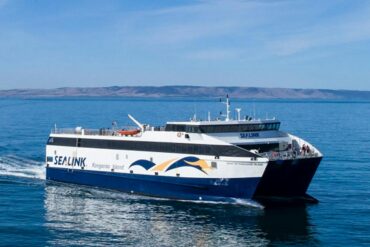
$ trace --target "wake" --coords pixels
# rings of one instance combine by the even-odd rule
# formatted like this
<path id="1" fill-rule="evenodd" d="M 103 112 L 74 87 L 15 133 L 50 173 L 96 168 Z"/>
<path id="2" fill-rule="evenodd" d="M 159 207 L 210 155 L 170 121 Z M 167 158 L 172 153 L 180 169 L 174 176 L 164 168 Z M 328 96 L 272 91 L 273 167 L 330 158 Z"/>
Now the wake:
<path id="1" fill-rule="evenodd" d="M 178 200 L 163 198 L 154 198 L 157 200 L 166 200 L 173 201 L 171 200 L 189 203 L 202 204 L 206 204 L 225 205 L 235 205 L 249 207 L 261 209 L 264 209 L 264 206 L 256 201 L 249 199 L 230 198 L 230 201 L 217 201 L 197 200 Z"/>
<path id="2" fill-rule="evenodd" d="M 14 176 L 19 177 L 39 179 L 44 180 L 46 176 L 45 173 L 45 167 L 44 162 L 41 162 L 13 155 L 7 155 L 5 156 L 0 156 L 0 176 Z"/>

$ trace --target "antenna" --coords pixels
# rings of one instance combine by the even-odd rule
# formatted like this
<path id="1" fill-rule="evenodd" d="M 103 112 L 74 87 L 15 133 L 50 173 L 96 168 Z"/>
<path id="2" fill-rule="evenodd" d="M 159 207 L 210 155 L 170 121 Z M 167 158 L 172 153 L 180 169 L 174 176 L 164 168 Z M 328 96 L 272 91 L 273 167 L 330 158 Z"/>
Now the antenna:
<path id="1" fill-rule="evenodd" d="M 195 102 L 195 99 L 194 102 L 194 110 L 193 121 L 197 121 L 196 114 L 197 116 L 197 106 Z"/>
<path id="2" fill-rule="evenodd" d="M 253 102 L 253 118 L 256 119 L 256 113 L 255 106 L 255 102 Z"/>
<path id="3" fill-rule="evenodd" d="M 209 112 L 208 110 L 208 120 L 210 123 L 211 119 L 210 110 Z"/>
<path id="4" fill-rule="evenodd" d="M 226 121 L 229 121 L 230 119 L 230 103 L 228 94 L 227 93 L 226 104 L 226 112 L 227 110 L 226 117 Z"/>
<path id="5" fill-rule="evenodd" d="M 241 108 L 237 108 L 235 109 L 237 112 L 237 116 L 238 116 L 237 120 L 240 121 L 241 120 L 240 116 Z"/>

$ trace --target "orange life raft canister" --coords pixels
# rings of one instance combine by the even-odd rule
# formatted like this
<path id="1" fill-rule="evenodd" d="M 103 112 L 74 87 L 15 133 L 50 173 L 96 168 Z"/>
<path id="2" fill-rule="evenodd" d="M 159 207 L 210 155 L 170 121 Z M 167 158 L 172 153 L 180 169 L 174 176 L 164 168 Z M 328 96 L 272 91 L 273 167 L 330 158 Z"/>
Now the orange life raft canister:
<path id="1" fill-rule="evenodd" d="M 136 129 L 134 130 L 121 130 L 117 131 L 118 134 L 128 136 L 130 135 L 131 136 L 135 135 L 141 132 L 139 131 L 141 130 Z"/>

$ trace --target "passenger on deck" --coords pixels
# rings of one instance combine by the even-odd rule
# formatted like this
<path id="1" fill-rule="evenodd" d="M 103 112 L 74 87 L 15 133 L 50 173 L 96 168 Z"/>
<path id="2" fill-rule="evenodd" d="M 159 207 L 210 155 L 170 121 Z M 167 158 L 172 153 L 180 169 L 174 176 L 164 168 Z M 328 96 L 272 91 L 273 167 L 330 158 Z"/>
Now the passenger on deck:
<path id="1" fill-rule="evenodd" d="M 311 153 L 311 150 L 308 144 L 306 147 L 306 151 L 308 155 L 309 154 Z"/>
<path id="2" fill-rule="evenodd" d="M 302 145 L 301 154 L 304 155 L 305 155 L 307 150 L 306 147 L 306 145 L 304 144 Z"/>

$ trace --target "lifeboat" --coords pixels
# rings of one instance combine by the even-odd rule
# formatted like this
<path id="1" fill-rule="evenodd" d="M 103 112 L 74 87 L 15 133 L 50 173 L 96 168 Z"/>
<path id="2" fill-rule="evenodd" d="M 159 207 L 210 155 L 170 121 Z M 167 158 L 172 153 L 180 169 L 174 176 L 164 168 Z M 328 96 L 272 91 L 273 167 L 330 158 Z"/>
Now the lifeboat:
<path id="1" fill-rule="evenodd" d="M 120 130 L 116 132 L 120 135 L 129 136 L 133 136 L 138 134 L 139 132 L 140 134 L 140 130 L 139 129 L 136 129 L 132 130 Z"/>

